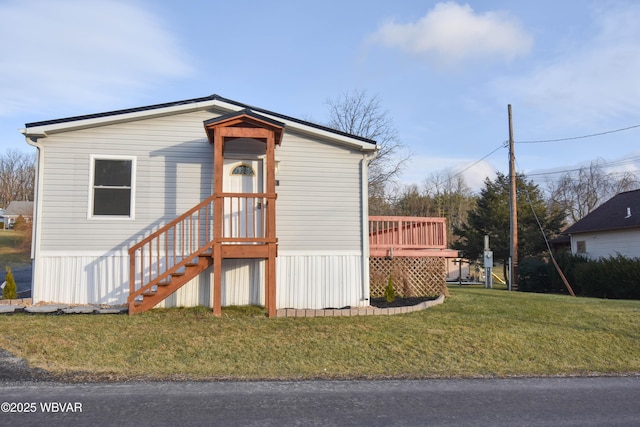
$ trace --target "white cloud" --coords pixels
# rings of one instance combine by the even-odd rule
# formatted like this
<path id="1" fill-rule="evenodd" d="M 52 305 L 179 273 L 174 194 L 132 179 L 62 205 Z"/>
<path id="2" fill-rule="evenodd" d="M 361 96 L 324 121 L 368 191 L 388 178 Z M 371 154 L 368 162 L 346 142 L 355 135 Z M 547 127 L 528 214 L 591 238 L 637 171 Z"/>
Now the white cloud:
<path id="1" fill-rule="evenodd" d="M 500 98 L 545 112 L 557 124 L 580 126 L 598 123 L 603 120 L 628 115 L 636 116 L 640 106 L 640 49 L 640 4 L 619 4 L 614 7 L 607 2 L 607 7 L 591 11 L 595 29 L 591 37 L 586 36 L 572 44 L 571 50 L 558 51 L 554 57 L 540 64 L 522 77 L 509 77 L 496 79 L 490 89 L 496 94 L 502 94 Z"/>
<path id="2" fill-rule="evenodd" d="M 0 115 L 55 106 L 79 105 L 108 103 L 142 89 L 160 79 L 187 76 L 191 71 L 176 40 L 163 26 L 157 17 L 128 1 L 91 0 L 62 0 L 53 2 L 45 0 L 25 0 L 0 3 L 0 100 Z"/>
<path id="3" fill-rule="evenodd" d="M 478 14 L 468 5 L 460 5 L 454 2 L 444 2 L 438 4 L 417 22 L 403 23 L 392 21 L 383 24 L 371 38 L 372 42 L 391 48 L 397 48 L 402 51 L 422 57 L 435 65 L 447 68 L 472 60 L 492 59 L 496 58 L 510 60 L 518 56 L 526 55 L 532 49 L 533 39 L 521 26 L 517 20 L 505 12 L 487 12 Z"/>
<path id="4" fill-rule="evenodd" d="M 472 191 L 476 192 L 483 188 L 485 179 L 488 178 L 492 180 L 496 178 L 496 168 L 489 162 L 485 160 L 471 160 L 448 157 L 435 157 L 420 155 L 411 158 L 407 167 L 401 177 L 402 184 L 416 184 L 422 186 L 429 177 L 425 175 L 425 171 L 430 171 L 438 174 L 442 176 L 452 176 L 461 173 L 465 183 Z"/>

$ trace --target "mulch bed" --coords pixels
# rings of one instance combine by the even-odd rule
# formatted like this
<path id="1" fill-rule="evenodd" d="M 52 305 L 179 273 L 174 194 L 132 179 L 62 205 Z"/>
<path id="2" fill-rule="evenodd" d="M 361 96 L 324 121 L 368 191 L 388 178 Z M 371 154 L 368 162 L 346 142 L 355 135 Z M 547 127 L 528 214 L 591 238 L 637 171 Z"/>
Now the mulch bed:
<path id="1" fill-rule="evenodd" d="M 418 304 L 425 301 L 429 301 L 437 299 L 437 297 L 396 297 L 391 303 L 387 302 L 384 297 L 380 297 L 376 298 L 370 298 L 370 305 L 374 307 L 381 308 L 401 307 L 417 305 Z"/>

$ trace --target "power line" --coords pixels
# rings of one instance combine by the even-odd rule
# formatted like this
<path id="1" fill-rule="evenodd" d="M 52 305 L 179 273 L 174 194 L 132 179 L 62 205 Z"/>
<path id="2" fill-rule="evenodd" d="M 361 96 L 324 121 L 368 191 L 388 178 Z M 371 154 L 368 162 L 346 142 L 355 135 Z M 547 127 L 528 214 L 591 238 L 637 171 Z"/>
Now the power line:
<path id="1" fill-rule="evenodd" d="M 621 166 L 629 164 L 633 164 L 640 161 L 640 156 L 636 156 L 626 159 L 613 161 L 609 162 L 598 163 L 597 166 L 610 167 Z M 527 174 L 527 177 L 542 176 L 561 174 L 571 172 L 575 172 L 583 170 L 586 168 L 589 168 L 589 165 L 584 167 L 547 172 L 543 172 L 532 174 Z M 617 173 L 621 174 L 627 172 L 613 172 L 609 174 Z"/>
<path id="2" fill-rule="evenodd" d="M 467 167 L 458 172 L 449 178 L 449 180 L 452 180 L 466 171 L 470 169 L 485 159 L 493 154 L 497 151 L 502 148 L 506 148 L 508 141 L 505 141 L 499 146 L 495 149 L 480 159 L 476 161 Z"/>
<path id="3" fill-rule="evenodd" d="M 591 134 L 580 136 L 571 137 L 554 139 L 543 140 L 521 141 L 515 141 L 516 144 L 526 144 L 547 143 L 567 141 L 587 138 L 605 135 L 624 131 L 640 127 L 640 124 L 635 125 L 623 128 Z"/>
<path id="4" fill-rule="evenodd" d="M 447 177 L 446 182 L 449 183 L 454 179 L 473 167 L 502 148 L 506 148 L 508 145 L 508 141 L 504 141 L 502 144 L 484 156 L 470 165 L 451 176 Z M 429 191 L 436 187 L 436 185 L 432 185 L 428 190 Z"/>

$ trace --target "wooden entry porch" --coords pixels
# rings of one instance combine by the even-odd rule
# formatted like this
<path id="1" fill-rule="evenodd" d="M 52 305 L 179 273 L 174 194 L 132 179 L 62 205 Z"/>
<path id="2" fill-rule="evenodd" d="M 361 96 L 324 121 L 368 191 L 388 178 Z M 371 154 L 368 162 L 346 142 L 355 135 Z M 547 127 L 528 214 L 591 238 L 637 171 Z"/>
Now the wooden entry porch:
<path id="1" fill-rule="evenodd" d="M 213 267 L 213 310 L 215 315 L 221 316 L 222 259 L 262 259 L 266 260 L 265 277 L 265 304 L 270 318 L 276 316 L 276 282 L 275 261 L 277 254 L 275 168 L 275 146 L 281 143 L 284 125 L 247 110 L 205 121 L 204 125 L 209 141 L 213 146 L 213 194 L 208 198 L 138 243 L 129 249 L 130 267 L 129 276 L 130 290 L 128 300 L 130 315 L 151 309 L 208 268 Z M 224 168 L 225 146 L 229 141 L 256 140 L 264 143 L 264 192 L 234 193 L 224 192 Z"/>

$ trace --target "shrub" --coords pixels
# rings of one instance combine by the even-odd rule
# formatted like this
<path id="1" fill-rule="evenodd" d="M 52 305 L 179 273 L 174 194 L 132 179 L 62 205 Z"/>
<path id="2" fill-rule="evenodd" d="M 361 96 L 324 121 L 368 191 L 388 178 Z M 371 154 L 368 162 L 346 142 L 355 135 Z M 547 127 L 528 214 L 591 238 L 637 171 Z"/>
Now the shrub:
<path id="1" fill-rule="evenodd" d="M 576 295 L 592 297 L 618 299 L 640 299 L 640 258 L 630 258 L 620 255 L 592 260 L 582 256 L 567 254 L 559 254 L 556 258 L 562 270 L 573 289 Z M 561 279 L 557 272 L 553 271 L 550 276 L 552 283 L 562 283 Z"/>
<path id="2" fill-rule="evenodd" d="M 518 290 L 526 292 L 549 292 L 552 287 L 551 281 L 549 277 L 547 263 L 540 259 L 534 258 L 525 258 L 520 261 L 518 267 Z"/>
<path id="3" fill-rule="evenodd" d="M 393 285 L 393 279 L 392 275 L 390 275 L 384 292 L 384 296 L 387 302 L 390 303 L 394 301 L 395 299 L 395 293 Z"/>
<path id="4" fill-rule="evenodd" d="M 16 227 L 16 232 L 18 233 L 18 237 L 16 241 L 16 249 L 22 252 L 27 254 L 31 251 L 32 239 L 32 222 L 28 222 L 24 221 L 17 229 Z"/>
<path id="5" fill-rule="evenodd" d="M 7 265 L 6 270 L 5 286 L 3 290 L 3 299 L 17 299 L 17 286 L 11 270 Z"/>
<path id="6" fill-rule="evenodd" d="M 26 223 L 26 219 L 21 215 L 19 215 L 16 219 L 13 225 L 13 229 L 19 232 Z"/>

